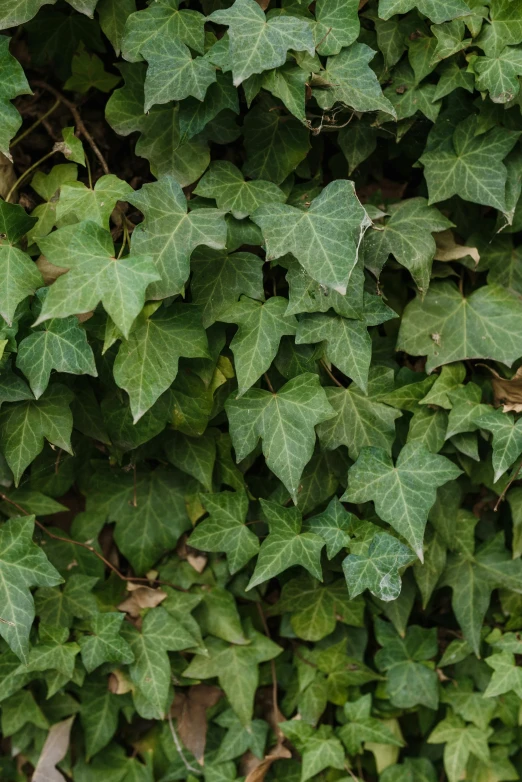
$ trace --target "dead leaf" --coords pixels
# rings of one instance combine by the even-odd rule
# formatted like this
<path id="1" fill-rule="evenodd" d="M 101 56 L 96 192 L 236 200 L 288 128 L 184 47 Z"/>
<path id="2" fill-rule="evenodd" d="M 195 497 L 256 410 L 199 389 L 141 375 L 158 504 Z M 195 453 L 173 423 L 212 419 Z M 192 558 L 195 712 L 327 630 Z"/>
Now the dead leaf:
<path id="1" fill-rule="evenodd" d="M 132 617 L 139 617 L 142 609 L 154 607 L 158 605 L 167 597 L 167 593 L 159 588 L 153 588 L 129 582 L 127 584 L 127 591 L 131 593 L 128 598 L 118 605 L 118 610 L 126 612 Z"/>
<path id="2" fill-rule="evenodd" d="M 223 693 L 219 687 L 201 684 L 189 687 L 188 691 L 177 691 L 171 710 L 171 715 L 176 719 L 179 736 L 184 745 L 194 756 L 200 765 L 204 765 L 204 754 L 206 741 L 207 727 L 206 710 L 216 704 Z"/>
<path id="3" fill-rule="evenodd" d="M 40 255 L 36 262 L 36 265 L 41 274 L 46 286 L 50 285 L 59 277 L 67 273 L 68 270 L 50 263 L 43 255 Z"/>
<path id="4" fill-rule="evenodd" d="M 266 10 L 270 2 L 270 0 L 256 0 L 256 1 L 263 11 L 267 11 Z"/>
<path id="5" fill-rule="evenodd" d="M 287 759 L 291 757 L 291 751 L 284 745 L 281 738 L 272 749 L 261 761 L 253 755 L 245 759 L 244 768 L 242 765 L 242 770 L 246 775 L 245 782 L 263 782 L 264 778 L 271 766 L 276 760 L 283 759 Z"/>
<path id="6" fill-rule="evenodd" d="M 451 229 L 449 229 L 435 234 L 435 239 L 437 248 L 434 258 L 435 260 L 447 262 L 461 259 L 468 256 L 471 257 L 476 265 L 479 263 L 480 255 L 477 248 L 458 244 L 456 243 L 454 235 Z"/>
<path id="7" fill-rule="evenodd" d="M 108 688 L 111 693 L 118 695 L 123 695 L 133 690 L 133 684 L 127 674 L 116 668 L 109 676 L 108 681 Z"/>
<path id="8" fill-rule="evenodd" d="M 7 158 L 3 153 L 0 153 L 0 196 L 4 199 L 17 179 L 12 161 Z M 12 196 L 12 200 L 15 201 L 16 197 L 16 192 L 14 192 Z"/>
<path id="9" fill-rule="evenodd" d="M 202 573 L 206 566 L 208 558 L 205 554 L 187 545 L 187 536 L 183 535 L 178 542 L 176 549 L 176 552 L 181 559 L 186 560 L 191 567 L 199 573 Z"/>
<path id="10" fill-rule="evenodd" d="M 32 778 L 32 782 L 65 782 L 65 777 L 56 769 L 56 765 L 63 760 L 67 752 L 69 745 L 71 727 L 74 720 L 74 716 L 55 724 L 50 729 L 39 758 Z"/>
<path id="11" fill-rule="evenodd" d="M 503 412 L 522 412 L 522 367 L 519 368 L 511 379 L 502 378 L 493 368 L 488 367 L 493 376 L 492 379 L 492 384 L 494 395 L 494 402 L 496 406 L 503 406 Z"/>

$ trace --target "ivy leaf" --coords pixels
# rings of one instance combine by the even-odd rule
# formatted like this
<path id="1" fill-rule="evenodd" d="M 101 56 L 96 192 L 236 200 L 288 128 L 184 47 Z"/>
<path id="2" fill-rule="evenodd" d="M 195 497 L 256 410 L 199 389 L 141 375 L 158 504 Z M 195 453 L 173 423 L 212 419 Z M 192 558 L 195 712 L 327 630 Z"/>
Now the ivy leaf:
<path id="1" fill-rule="evenodd" d="M 440 583 L 451 587 L 453 591 L 452 607 L 465 639 L 478 657 L 481 638 L 480 633 L 483 620 L 489 606 L 492 589 L 500 587 L 520 592 L 522 573 L 522 560 L 510 560 L 510 554 L 506 551 L 502 534 L 500 534 L 480 546 L 475 553 L 464 552 L 451 555 Z"/>
<path id="2" fill-rule="evenodd" d="M 226 225 L 222 211 L 214 209 L 197 209 L 188 213 L 186 198 L 181 187 L 172 176 L 162 176 L 159 181 L 144 185 L 131 199 L 132 203 L 143 212 L 145 219 L 133 232 L 132 248 L 136 253 L 144 252 L 153 259 L 157 274 L 155 283 L 148 288 L 147 294 L 149 298 L 161 299 L 180 292 L 189 276 L 190 268 L 190 254 L 198 246 L 203 244 L 215 249 L 225 248 L 226 236 Z"/>
<path id="3" fill-rule="evenodd" d="M 79 92 L 85 94 L 92 88 L 108 93 L 119 83 L 120 77 L 105 71 L 102 60 L 95 54 L 90 54 L 84 51 L 78 51 L 74 56 L 72 62 L 72 76 L 68 79 L 64 85 L 64 89 Z"/>
<path id="4" fill-rule="evenodd" d="M 72 677 L 74 670 L 76 656 L 81 649 L 76 642 L 67 642 L 69 635 L 69 630 L 65 628 L 48 627 L 40 623 L 39 628 L 39 642 L 30 649 L 25 669 L 28 672 L 40 672 L 50 670 L 56 671 L 69 681 Z"/>
<path id="5" fill-rule="evenodd" d="M 34 333 L 21 340 L 18 346 L 17 366 L 26 376 L 36 399 L 40 398 L 48 386 L 52 370 L 79 375 L 86 374 L 96 377 L 97 373 L 93 352 L 88 342 L 86 334 L 75 317 L 53 318 L 43 326 L 37 326 Z"/>
<path id="6" fill-rule="evenodd" d="M 42 284 L 42 277 L 36 265 L 27 254 L 14 246 L 34 225 L 37 219 L 28 217 L 21 206 L 0 202 L 0 226 L 2 237 L 0 241 L 0 314 L 8 324 L 12 325 L 13 319 L 17 305 L 28 296 L 33 294 Z"/>
<path id="7" fill-rule="evenodd" d="M 346 293 L 342 295 L 334 290 L 326 288 L 312 278 L 292 256 L 286 256 L 283 263 L 289 267 L 286 276 L 289 287 L 289 300 L 287 314 L 298 314 L 304 312 L 327 312 L 331 308 L 338 314 L 347 318 L 362 319 L 364 311 L 364 275 L 361 265 L 357 264 L 352 271 Z"/>
<path id="8" fill-rule="evenodd" d="M 186 9 L 178 10 L 179 0 L 159 0 L 151 6 L 143 10 L 130 14 L 126 21 L 122 46 L 123 57 L 130 62 L 140 61 L 144 46 L 149 46 L 151 51 L 164 40 L 173 40 L 177 39 L 202 55 L 204 51 L 204 29 L 205 19 L 203 15 L 196 11 Z"/>
<path id="9" fill-rule="evenodd" d="M 264 300 L 262 261 L 258 256 L 248 252 L 238 252 L 229 255 L 226 250 L 213 250 L 205 247 L 194 250 L 190 261 L 193 274 L 191 285 L 193 300 L 202 309 L 202 324 L 207 329 L 224 314 L 233 302 L 237 302 L 241 294 L 260 301 Z"/>
<path id="10" fill-rule="evenodd" d="M 322 446 L 333 451 L 341 445 L 347 446 L 350 459 L 357 459 L 363 447 L 375 446 L 390 454 L 395 435 L 395 421 L 402 416 L 400 411 L 380 402 L 384 384 L 389 378 L 389 369 L 370 367 L 367 395 L 353 383 L 347 389 L 328 387 L 325 390 L 329 403 L 336 412 L 336 416 L 318 425 L 317 433 Z"/>
<path id="11" fill-rule="evenodd" d="M 366 213 L 356 196 L 353 183 L 345 180 L 336 180 L 325 187 L 320 196 L 314 199 L 306 211 L 284 204 L 259 207 L 251 218 L 261 228 L 267 247 L 267 259 L 272 260 L 291 252 L 313 279 L 344 294 L 353 269 L 357 263 L 360 240 L 369 223 Z"/>
<path id="12" fill-rule="evenodd" d="M 270 501 L 261 500 L 261 506 L 270 530 L 269 534 L 261 544 L 255 569 L 246 590 L 266 581 L 292 566 L 300 565 L 310 572 L 312 576 L 322 580 L 322 573 L 320 561 L 321 551 L 326 542 L 319 535 L 309 532 L 302 532 L 302 519 L 301 514 L 297 508 L 286 508 Z"/>
<path id="13" fill-rule="evenodd" d="M 436 24 L 460 17 L 465 17 L 471 14 L 470 8 L 464 0 L 444 0 L 441 2 L 438 0 L 379 0 L 379 17 L 385 20 L 396 14 L 403 14 L 409 12 L 412 8 L 417 7 L 420 13 L 426 16 Z"/>
<path id="14" fill-rule="evenodd" d="M 207 639 L 208 657 L 195 656 L 184 672 L 184 677 L 202 679 L 217 677 L 221 686 L 225 692 L 233 709 L 243 726 L 249 726 L 252 718 L 255 694 L 259 681 L 258 664 L 272 659 L 282 652 L 281 647 L 249 626 L 245 632 L 250 642 L 248 645 L 234 645 L 211 637 Z"/>
<path id="15" fill-rule="evenodd" d="M 456 125 L 452 138 L 448 137 L 434 149 L 428 148 L 419 161 L 423 165 L 429 193 L 429 205 L 447 199 L 456 194 L 465 200 L 493 207 L 506 212 L 505 197 L 505 189 L 508 171 L 502 162 L 518 140 L 519 133 L 496 127 L 481 135 L 476 135 L 477 117 L 473 115 Z"/>
<path id="16" fill-rule="evenodd" d="M 446 718 L 437 725 L 428 738 L 428 743 L 437 744 L 445 743 L 444 754 L 444 767 L 448 776 L 449 782 L 457 782 L 465 772 L 468 761 L 471 754 L 475 755 L 482 763 L 487 764 L 489 760 L 488 731 L 481 730 L 475 726 L 468 726 L 457 716 L 450 713 Z"/>
<path id="17" fill-rule="evenodd" d="M 59 194 L 62 185 L 76 180 L 78 172 L 77 164 L 60 164 L 53 167 L 48 174 L 38 171 L 31 180 L 31 186 L 45 202 L 39 205 L 31 212 L 31 216 L 37 218 L 37 223 L 27 232 L 27 240 L 29 245 L 50 233 L 56 222 L 56 209 L 59 202 L 55 199 Z"/>
<path id="18" fill-rule="evenodd" d="M 85 734 L 86 754 L 88 759 L 100 751 L 110 742 L 118 727 L 118 716 L 122 705 L 121 698 L 110 691 L 103 681 L 87 681 L 82 688 L 81 717 L 82 728 Z"/>
<path id="19" fill-rule="evenodd" d="M 347 722 L 337 730 L 337 734 L 345 746 L 350 755 L 357 755 L 361 750 L 362 742 L 370 742 L 395 746 L 402 746 L 403 742 L 394 735 L 384 722 L 371 716 L 371 710 L 372 698 L 371 694 L 366 694 L 354 701 L 344 704 L 343 714 Z"/>
<path id="20" fill-rule="evenodd" d="M 350 544 L 350 529 L 355 517 L 346 511 L 336 496 L 334 497 L 323 512 L 308 519 L 304 522 L 304 526 L 305 530 L 318 535 L 325 541 L 328 559 L 332 559 L 344 548 Z"/>
<path id="21" fill-rule="evenodd" d="M 79 224 L 67 226 L 40 240 L 40 247 L 50 262 L 62 268 L 69 269 L 68 273 L 59 277 L 50 288 L 34 326 L 55 317 L 63 318 L 73 314 L 86 313 L 94 309 L 100 301 L 120 331 L 127 337 L 133 321 L 143 306 L 147 285 L 160 278 L 150 256 L 133 254 L 116 260 L 111 235 L 91 220 Z"/>
<path id="22" fill-rule="evenodd" d="M 109 220 L 118 200 L 126 201 L 129 195 L 134 193 L 133 189 L 124 181 L 113 175 L 106 175 L 99 178 L 92 190 L 81 182 L 69 182 L 62 185 L 60 191 L 60 198 L 56 208 L 56 214 L 58 221 L 66 217 L 74 216 L 78 220 L 88 220 L 96 223 L 105 229 L 109 230 Z"/>
<path id="23" fill-rule="evenodd" d="M 329 58 L 326 65 L 326 70 L 321 73 L 321 80 L 330 86 L 326 89 L 315 90 L 314 94 L 320 106 L 324 109 L 331 108 L 336 102 L 350 107 L 358 112 L 376 111 L 380 110 L 395 117 L 395 111 L 393 106 L 383 94 L 377 77 L 368 64 L 374 57 L 376 52 L 364 43 L 353 43 L 348 47 L 343 49 L 341 53 Z"/>
<path id="24" fill-rule="evenodd" d="M 476 76 L 476 88 L 482 92 L 489 92 L 489 97 L 493 102 L 502 104 L 513 100 L 517 95 L 520 89 L 520 85 L 517 77 L 522 75 L 522 50 L 507 46 L 495 57 L 481 56 L 471 57 L 470 66 Z"/>
<path id="25" fill-rule="evenodd" d="M 493 436 L 493 454 L 494 482 L 498 480 L 514 462 L 522 452 L 522 422 L 515 422 L 514 417 L 508 413 L 504 413 L 499 410 L 489 410 L 486 414 L 479 415 L 475 420 L 476 425 L 491 432 Z"/>
<path id="26" fill-rule="evenodd" d="M 39 400 L 27 400 L 5 406 L 0 414 L 0 429 L 2 436 L 2 450 L 15 478 L 15 485 L 18 486 L 25 469 L 43 449 L 45 440 L 67 452 L 72 454 L 70 439 L 73 421 L 69 405 L 73 398 L 73 393 L 64 386 L 55 384 L 48 387 Z"/>
<path id="27" fill-rule="evenodd" d="M 167 468 L 163 468 L 137 475 L 135 485 L 132 475 L 108 469 L 96 469 L 93 475 L 93 483 L 88 495 L 87 510 L 110 522 L 116 522 L 115 539 L 119 548 L 138 574 L 145 573 L 164 552 L 174 548 L 179 537 L 189 526 L 182 488 L 185 484 L 181 475 Z"/>
<path id="28" fill-rule="evenodd" d="M 274 96 L 279 98 L 293 115 L 302 122 L 306 124 L 306 92 L 309 75 L 301 68 L 295 66 L 290 62 L 276 69 L 267 72 L 263 78 L 262 86 Z"/>
<path id="29" fill-rule="evenodd" d="M 82 661 L 86 669 L 90 673 L 105 662 L 122 663 L 130 663 L 134 660 L 134 656 L 127 642 L 120 636 L 119 632 L 124 617 L 123 613 L 108 612 L 94 615 L 90 620 L 90 629 L 92 634 L 82 636 L 77 640 L 80 646 Z"/>
<path id="30" fill-rule="evenodd" d="M 386 533 L 378 533 L 372 538 L 366 555 L 350 554 L 343 562 L 343 570 L 352 599 L 367 589 L 377 598 L 384 601 L 390 601 L 398 598 L 401 591 L 401 582 L 399 570 L 412 562 L 414 558 L 410 550 L 397 539 Z"/>
<path id="31" fill-rule="evenodd" d="M 340 316 L 320 313 L 315 313 L 308 315 L 304 315 L 299 322 L 296 337 L 296 344 L 325 342 L 325 357 L 357 384 L 363 391 L 367 390 L 368 375 L 371 359 L 371 340 L 364 322 L 356 320 L 349 320 Z"/>
<path id="32" fill-rule="evenodd" d="M 369 231 L 365 236 L 363 244 L 363 253 L 366 266 L 378 277 L 389 255 L 394 255 L 395 259 L 409 270 L 421 292 L 426 292 L 429 285 L 432 262 L 436 252 L 436 245 L 432 233 L 451 228 L 453 224 L 436 209 L 428 206 L 425 198 L 411 198 L 392 205 L 388 208 L 389 218 L 375 230 Z"/>
<path id="33" fill-rule="evenodd" d="M 260 106 L 256 106 L 246 115 L 244 123 L 244 141 L 247 155 L 243 170 L 244 175 L 253 179 L 268 180 L 278 185 L 286 179 L 305 158 L 310 148 L 309 133 L 299 120 L 277 112 L 275 105 L 272 111 L 266 111 Z"/>
<path id="34" fill-rule="evenodd" d="M 522 670 L 516 665 L 514 654 L 506 651 L 501 651 L 486 658 L 485 662 L 494 670 L 483 697 L 494 697 L 512 691 L 522 698 Z"/>
<path id="35" fill-rule="evenodd" d="M 522 15 L 520 7 L 516 4 L 509 3 L 504 0 L 493 0 L 490 7 L 490 24 L 484 26 L 479 37 L 480 45 L 484 50 L 488 56 L 494 57 L 502 50 L 505 45 L 517 44 L 522 41 Z"/>
<path id="36" fill-rule="evenodd" d="M 359 33 L 360 26 L 358 14 L 358 5 L 356 0 L 317 0 L 315 7 L 316 24 L 314 32 L 317 52 L 322 56 L 338 54 L 343 48 L 348 46 L 355 41 Z"/>
<path id="37" fill-rule="evenodd" d="M 333 734 L 333 728 L 329 725 L 321 725 L 316 731 L 308 724 L 303 721 L 292 720 L 287 722 L 279 723 L 279 727 L 287 738 L 296 745 L 302 755 L 302 765 L 301 782 L 305 782 L 325 769 L 332 767 L 340 770 L 344 770 L 345 762 L 344 751 L 340 741 Z"/>
<path id="38" fill-rule="evenodd" d="M 239 328 L 230 345 L 234 355 L 236 372 L 238 380 L 238 397 L 243 396 L 254 383 L 268 370 L 276 356 L 282 336 L 294 336 L 298 325 L 294 315 L 286 315 L 287 300 L 281 297 L 273 296 L 264 304 L 245 297 L 227 309 L 219 318 L 224 322 L 237 324 Z"/>
<path id="39" fill-rule="evenodd" d="M 428 629 L 413 625 L 408 627 L 405 637 L 401 638 L 390 624 L 377 619 L 375 625 L 377 639 L 383 648 L 374 656 L 378 669 L 387 673 L 386 689 L 392 704 L 399 708 L 409 708 L 421 704 L 435 710 L 439 704 L 438 679 L 435 671 L 422 663 L 438 655 L 436 628 Z"/>
<path id="40" fill-rule="evenodd" d="M 227 492 L 215 494 L 207 494 L 201 495 L 201 502 L 210 515 L 199 524 L 189 538 L 190 545 L 201 550 L 215 552 L 226 551 L 230 573 L 234 574 L 259 552 L 259 541 L 253 530 L 245 525 L 248 508 L 248 499 L 245 492 Z"/>
<path id="41" fill-rule="evenodd" d="M 211 431 L 199 437 L 190 437 L 178 432 L 165 444 L 165 450 L 168 460 L 179 469 L 195 478 L 208 492 L 212 492 L 212 479 L 216 456 L 216 440 Z"/>
<path id="42" fill-rule="evenodd" d="M 334 632 L 338 620 L 347 625 L 358 627 L 363 626 L 364 602 L 360 599 L 353 600 L 349 598 L 345 584 L 341 579 L 326 585 L 321 584 L 307 573 L 289 581 L 284 585 L 279 602 L 273 610 L 279 613 L 289 612 L 291 626 L 296 635 L 306 641 L 318 641 Z"/>
<path id="43" fill-rule="evenodd" d="M 522 352 L 522 342 L 518 339 L 519 330 L 522 325 L 522 307 L 518 298 L 505 289 L 495 285 L 489 285 L 478 288 L 468 297 L 463 297 L 454 283 L 444 282 L 432 285 L 423 301 L 419 296 L 405 308 L 396 349 L 404 350 L 412 355 L 428 355 L 426 366 L 428 372 L 443 364 L 473 358 L 486 358 L 501 362 L 510 366 Z"/>
<path id="44" fill-rule="evenodd" d="M 243 176 L 238 168 L 228 161 L 215 161 L 196 186 L 194 192 L 202 197 L 215 199 L 218 208 L 232 213 L 237 219 L 241 219 L 253 213 L 259 206 L 276 202 L 284 202 L 286 197 L 282 190 L 271 182 L 260 180 L 245 181 Z"/>
<path id="45" fill-rule="evenodd" d="M 260 437 L 267 465 L 282 482 L 296 503 L 298 497 L 299 481 L 305 466 L 312 457 L 315 440 L 315 425 L 333 416 L 333 410 L 330 406 L 317 376 L 305 373 L 289 381 L 275 394 L 258 389 L 252 389 L 239 399 L 229 398 L 225 406 L 230 424 L 230 431 L 238 462 L 245 458 L 256 446 Z"/>
<path id="46" fill-rule="evenodd" d="M 284 64 L 289 49 L 306 52 L 313 58 L 315 48 L 311 24 L 297 16 L 274 16 L 267 18 L 255 0 L 235 0 L 234 4 L 228 9 L 214 11 L 207 19 L 229 27 L 230 55 L 234 86 L 238 86 L 251 75 L 275 68 Z"/>
<path id="47" fill-rule="evenodd" d="M 0 529 L 0 571 L 2 575 L 0 593 L 2 606 L 1 611 L 0 633 L 14 653 L 25 663 L 28 659 L 30 630 L 35 616 L 34 603 L 29 588 L 34 586 L 47 587 L 55 586 L 63 580 L 60 575 L 50 563 L 42 549 L 32 542 L 34 527 L 34 515 L 22 518 L 16 518 L 6 521 Z"/>
<path id="48" fill-rule="evenodd" d="M 12 160 L 9 150 L 10 142 L 15 135 L 22 123 L 22 117 L 10 101 L 20 95 L 31 94 L 31 90 L 22 67 L 18 60 L 9 52 L 10 39 L 2 35 L 0 39 L 0 67 L 2 71 L 2 84 L 0 88 L 0 152 Z M 17 19 L 26 15 L 20 10 L 10 6 L 8 11 L 6 7 L 0 10 L 0 30 L 19 25 Z M 36 0 L 32 0 L 37 9 L 43 3 Z M 26 4 L 31 0 L 25 0 Z"/>
<path id="49" fill-rule="evenodd" d="M 135 423 L 150 409 L 161 395 L 174 381 L 177 375 L 179 358 L 183 356 L 191 358 L 202 357 L 209 357 L 207 337 L 201 323 L 201 313 L 194 305 L 175 304 L 170 307 L 162 307 L 148 317 L 143 312 L 127 341 L 121 343 L 114 365 L 114 378 L 117 385 L 127 391 Z"/>
<path id="50" fill-rule="evenodd" d="M 369 447 L 363 449 L 355 464 L 349 469 L 348 488 L 341 499 L 350 502 L 374 501 L 377 514 L 403 536 L 413 549 L 421 561 L 423 560 L 423 536 L 428 513 L 435 501 L 437 488 L 459 476 L 461 472 L 450 460 L 443 456 L 430 453 L 425 446 L 415 441 L 407 444 L 402 448 L 394 468 L 390 456 L 380 448 Z"/>

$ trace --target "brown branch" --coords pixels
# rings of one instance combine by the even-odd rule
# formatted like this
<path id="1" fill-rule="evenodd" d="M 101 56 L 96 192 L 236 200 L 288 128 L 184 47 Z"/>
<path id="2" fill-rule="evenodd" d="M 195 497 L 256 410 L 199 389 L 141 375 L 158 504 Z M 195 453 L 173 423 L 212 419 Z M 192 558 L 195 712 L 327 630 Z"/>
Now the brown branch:
<path id="1" fill-rule="evenodd" d="M 500 495 L 494 507 L 494 512 L 496 512 L 503 500 L 504 500 L 508 490 L 516 479 L 519 473 L 522 468 L 522 461 L 521 461 L 510 479 L 508 483 Z"/>
<path id="2" fill-rule="evenodd" d="M 279 717 L 282 716 L 278 706 L 278 689 L 275 659 L 270 660 L 272 683 L 272 696 L 274 716 L 274 728 L 278 741 L 280 741 L 285 737 L 279 727 Z M 263 609 L 260 603 L 256 603 L 257 608 L 262 622 L 265 634 L 267 638 L 272 639 Z"/>
<path id="3" fill-rule="evenodd" d="M 271 382 L 267 373 L 265 371 L 264 376 L 264 378 L 267 384 L 269 389 L 272 394 L 275 394 L 275 392 Z"/>
<path id="4" fill-rule="evenodd" d="M 339 387 L 341 388 L 345 388 L 341 382 L 336 378 L 335 377 L 329 368 L 324 360 L 325 359 L 321 359 L 321 363 L 323 367 L 332 381 Z"/>
<path id="5" fill-rule="evenodd" d="M 49 92 L 69 109 L 74 119 L 77 130 L 83 135 L 98 159 L 105 174 L 109 174 L 110 170 L 104 157 L 92 136 L 85 126 L 85 125 L 76 106 L 51 85 L 44 81 L 37 80 L 32 83 L 34 87 L 39 87 Z"/>
<path id="6" fill-rule="evenodd" d="M 157 579 L 152 579 L 145 577 L 125 576 L 107 559 L 90 544 L 77 541 L 73 539 L 57 535 L 53 533 L 43 524 L 39 520 L 35 518 L 35 522 L 36 526 L 52 539 L 84 548 L 92 553 L 123 581 L 130 582 L 153 583 L 168 586 L 177 590 L 185 592 L 188 591 L 170 582 Z M 14 507 L 25 515 L 32 515 L 17 503 L 4 494 L 0 492 L 0 498 Z"/>

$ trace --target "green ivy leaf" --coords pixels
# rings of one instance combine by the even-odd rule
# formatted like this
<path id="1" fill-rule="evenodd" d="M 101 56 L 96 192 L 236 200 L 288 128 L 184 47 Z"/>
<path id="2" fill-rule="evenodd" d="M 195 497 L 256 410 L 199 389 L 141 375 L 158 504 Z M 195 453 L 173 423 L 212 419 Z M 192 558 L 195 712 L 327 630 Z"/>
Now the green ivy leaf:
<path id="1" fill-rule="evenodd" d="M 343 570 L 351 597 L 355 597 L 367 589 L 380 600 L 387 601 L 398 599 L 401 591 L 401 582 L 399 570 L 412 562 L 414 558 L 410 550 L 397 539 L 386 533 L 377 533 L 372 538 L 366 554 L 350 554 L 343 562 Z"/>
<path id="2" fill-rule="evenodd" d="M 231 212 L 236 219 L 241 219 L 253 213 L 259 206 L 276 202 L 284 202 L 286 197 L 282 190 L 271 182 L 260 180 L 246 181 L 238 168 L 228 161 L 216 161 L 198 183 L 194 191 L 198 195 L 208 198 L 214 198 L 219 209 Z"/>

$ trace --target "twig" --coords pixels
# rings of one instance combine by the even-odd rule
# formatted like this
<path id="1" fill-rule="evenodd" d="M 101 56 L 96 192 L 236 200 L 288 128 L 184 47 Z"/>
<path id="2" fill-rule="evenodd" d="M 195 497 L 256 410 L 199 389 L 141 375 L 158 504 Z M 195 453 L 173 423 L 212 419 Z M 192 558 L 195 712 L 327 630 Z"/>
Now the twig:
<path id="1" fill-rule="evenodd" d="M 267 384 L 269 389 L 272 394 L 275 394 L 275 392 L 267 373 L 265 371 L 264 376 L 264 378 Z"/>
<path id="2" fill-rule="evenodd" d="M 330 378 L 337 386 L 344 389 L 345 388 L 341 382 L 336 378 L 335 377 L 329 368 L 324 360 L 325 359 L 321 359 L 321 362 L 320 362 Z"/>
<path id="3" fill-rule="evenodd" d="M 168 720 L 171 732 L 172 737 L 177 751 L 187 770 L 197 775 L 201 775 L 201 771 L 195 768 L 188 762 L 183 753 L 181 744 L 177 735 L 172 719 L 170 712 L 168 714 Z"/>
<path id="4" fill-rule="evenodd" d="M 31 126 L 24 131 L 11 142 L 10 147 L 12 148 L 17 145 L 20 141 L 26 137 L 37 127 L 47 119 L 56 109 L 60 105 L 61 101 L 57 99 L 56 100 L 52 107 L 46 112 L 39 117 L 37 119 Z"/>
<path id="5" fill-rule="evenodd" d="M 105 174 L 110 174 L 109 168 L 105 159 L 89 131 L 87 130 L 76 106 L 51 85 L 44 81 L 36 80 L 33 85 L 49 92 L 54 95 L 57 99 L 67 107 L 73 116 L 78 131 L 83 135 L 85 139 L 91 147 L 94 153 L 98 159 Z"/>
<path id="6" fill-rule="evenodd" d="M 5 198 L 5 200 L 8 204 L 12 196 L 24 179 L 34 170 L 59 150 L 53 148 L 52 150 L 34 163 L 20 175 L 10 189 Z"/>
<path id="7" fill-rule="evenodd" d="M 55 540 L 71 544 L 85 549 L 91 552 L 122 580 L 128 582 L 154 583 L 167 586 L 183 592 L 188 591 L 170 582 L 157 579 L 152 579 L 145 577 L 125 576 L 107 559 L 92 546 L 92 545 L 54 534 L 43 524 L 39 520 L 35 518 L 35 523 L 37 527 L 43 531 L 46 535 Z M 0 499 L 8 503 L 25 515 L 32 515 L 17 503 L 4 494 L 0 492 Z"/>
<path id="8" fill-rule="evenodd" d="M 500 495 L 494 507 L 494 513 L 498 510 L 499 506 L 504 499 L 508 491 L 512 484 L 516 479 L 519 473 L 522 468 L 522 461 L 521 461 L 510 479 L 508 483 Z"/>
<path id="9" fill-rule="evenodd" d="M 274 728 L 278 741 L 282 740 L 284 735 L 279 727 L 278 718 L 280 711 L 278 705 L 278 689 L 276 667 L 274 659 L 270 660 L 272 683 L 272 696 L 274 716 Z M 266 637 L 271 639 L 271 635 L 261 603 L 256 603 L 257 609 L 261 619 Z"/>

